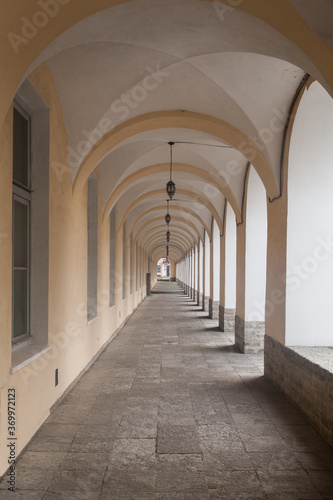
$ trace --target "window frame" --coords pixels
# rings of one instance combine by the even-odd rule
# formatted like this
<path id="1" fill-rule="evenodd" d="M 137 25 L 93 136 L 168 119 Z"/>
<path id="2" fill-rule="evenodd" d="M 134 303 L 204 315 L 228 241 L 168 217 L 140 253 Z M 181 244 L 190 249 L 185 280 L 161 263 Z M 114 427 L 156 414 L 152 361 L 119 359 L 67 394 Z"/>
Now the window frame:
<path id="1" fill-rule="evenodd" d="M 31 203 L 32 199 L 31 178 L 31 118 L 31 111 L 25 109 L 14 99 L 13 108 L 13 136 L 14 134 L 14 110 L 20 113 L 28 122 L 28 140 L 27 163 L 27 176 L 28 182 L 26 186 L 14 179 L 14 172 L 12 180 L 12 326 L 11 337 L 12 347 L 14 348 L 31 339 L 31 251 Z M 27 272 L 27 299 L 26 303 L 27 315 L 27 330 L 25 333 L 15 336 L 14 326 L 15 324 L 15 313 L 14 298 L 15 294 L 14 285 L 15 282 L 14 277 L 16 271 L 25 269 Z M 27 267 L 16 267 L 14 261 L 15 244 L 14 237 L 15 211 L 15 202 L 27 206 Z"/>

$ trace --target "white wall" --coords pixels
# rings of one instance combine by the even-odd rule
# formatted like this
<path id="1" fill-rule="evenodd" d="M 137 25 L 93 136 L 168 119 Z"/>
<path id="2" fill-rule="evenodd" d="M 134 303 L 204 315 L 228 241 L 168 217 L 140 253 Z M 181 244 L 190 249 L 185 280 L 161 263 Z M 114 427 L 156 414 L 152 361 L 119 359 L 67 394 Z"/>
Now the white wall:
<path id="1" fill-rule="evenodd" d="M 236 222 L 234 213 L 229 203 L 227 203 L 226 218 L 225 243 L 225 308 L 231 308 L 235 309 L 236 305 Z"/>
<path id="2" fill-rule="evenodd" d="M 199 293 L 202 294 L 203 292 L 203 245 L 201 240 L 200 239 L 199 246 Z"/>
<path id="3" fill-rule="evenodd" d="M 266 192 L 261 180 L 255 169 L 251 165 L 249 176 L 247 190 L 246 225 L 246 263 L 245 296 L 245 321 L 265 321 L 265 316 L 266 271 L 267 251 L 267 209 Z"/>
<path id="4" fill-rule="evenodd" d="M 287 269 L 286 316 L 286 345 L 333 346 L 332 316 L 333 296 L 333 243 L 333 225 L 332 221 L 333 213 L 333 100 L 318 83 L 313 83 L 303 96 L 297 114 L 291 139 L 288 180 Z"/>
<path id="5" fill-rule="evenodd" d="M 206 231 L 205 232 L 205 264 L 204 262 L 205 268 L 205 296 L 208 297 L 210 296 L 210 244 L 209 237 Z"/>
<path id="6" fill-rule="evenodd" d="M 193 268 L 194 274 L 194 286 L 195 290 L 198 290 L 198 248 L 196 244 L 193 251 L 193 262 L 194 270 Z"/>
<path id="7" fill-rule="evenodd" d="M 220 298 L 220 231 L 216 222 L 214 218 L 213 229 L 213 278 L 214 282 L 213 293 L 213 302 L 219 302 Z"/>
<path id="8" fill-rule="evenodd" d="M 187 261 L 183 260 L 177 264 L 176 265 L 176 278 L 180 280 L 181 282 L 185 283 L 186 281 L 186 262 Z"/>

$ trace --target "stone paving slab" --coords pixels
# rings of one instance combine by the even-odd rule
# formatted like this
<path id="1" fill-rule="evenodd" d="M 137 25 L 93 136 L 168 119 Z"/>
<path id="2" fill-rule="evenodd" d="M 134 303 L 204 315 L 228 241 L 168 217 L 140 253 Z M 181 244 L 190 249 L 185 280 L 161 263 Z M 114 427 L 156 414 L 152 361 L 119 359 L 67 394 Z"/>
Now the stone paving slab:
<path id="1" fill-rule="evenodd" d="M 210 500 L 216 499 L 233 500 L 333 500 L 333 451 L 313 429 L 299 412 L 263 377 L 263 354 L 240 354 L 235 350 L 233 332 L 223 333 L 218 330 L 217 320 L 210 320 L 191 299 L 185 296 L 176 283 L 161 282 L 153 290 L 159 292 L 147 298 L 90 369 L 49 417 L 17 464 L 17 490 L 12 499 L 33 500 Z M 0 500 L 10 498 L 3 479 L 0 483 Z"/>

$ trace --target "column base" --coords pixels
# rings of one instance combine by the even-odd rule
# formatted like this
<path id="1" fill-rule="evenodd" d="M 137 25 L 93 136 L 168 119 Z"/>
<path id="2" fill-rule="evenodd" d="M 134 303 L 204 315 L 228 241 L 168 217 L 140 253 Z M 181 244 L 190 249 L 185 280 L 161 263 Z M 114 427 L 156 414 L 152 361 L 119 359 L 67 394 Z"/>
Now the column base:
<path id="1" fill-rule="evenodd" d="M 146 292 L 147 296 L 150 296 L 151 294 L 151 273 L 147 273 L 146 276 Z"/>
<path id="2" fill-rule="evenodd" d="M 219 327 L 220 331 L 224 332 L 224 318 L 225 308 L 223 306 L 219 306 Z"/>
<path id="3" fill-rule="evenodd" d="M 235 331 L 235 309 L 233 308 L 224 308 L 224 331 Z"/>
<path id="4" fill-rule="evenodd" d="M 215 301 L 212 301 L 210 298 L 209 301 L 209 318 L 212 319 L 218 319 L 219 317 L 219 302 Z"/>
<path id="5" fill-rule="evenodd" d="M 333 404 L 331 395 L 333 384 L 333 373 L 329 369 L 319 365 L 317 358 L 311 359 L 313 347 L 308 349 L 310 356 L 305 357 L 307 348 L 304 348 L 305 355 L 303 356 L 292 348 L 288 348 L 265 334 L 264 341 L 264 373 L 267 378 L 285 394 L 285 396 L 295 404 L 311 423 L 329 444 L 333 447 Z"/>
<path id="6" fill-rule="evenodd" d="M 235 318 L 235 344 L 239 350 L 243 353 L 256 353 L 263 352 L 264 348 L 265 322 L 253 321 L 246 321 L 242 318 L 236 315 Z"/>
<path id="7" fill-rule="evenodd" d="M 209 299 L 210 301 L 209 297 L 205 296 L 203 300 L 203 310 L 209 312 Z"/>

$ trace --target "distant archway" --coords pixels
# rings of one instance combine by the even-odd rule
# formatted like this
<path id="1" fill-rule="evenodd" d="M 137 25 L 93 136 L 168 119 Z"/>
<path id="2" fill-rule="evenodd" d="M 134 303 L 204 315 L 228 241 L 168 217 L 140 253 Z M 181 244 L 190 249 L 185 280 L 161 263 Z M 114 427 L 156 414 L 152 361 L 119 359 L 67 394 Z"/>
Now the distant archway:
<path id="1" fill-rule="evenodd" d="M 161 258 L 157 263 L 157 279 L 160 280 L 169 280 L 171 275 L 171 269 L 170 262 L 169 260 L 165 258 Z"/>

